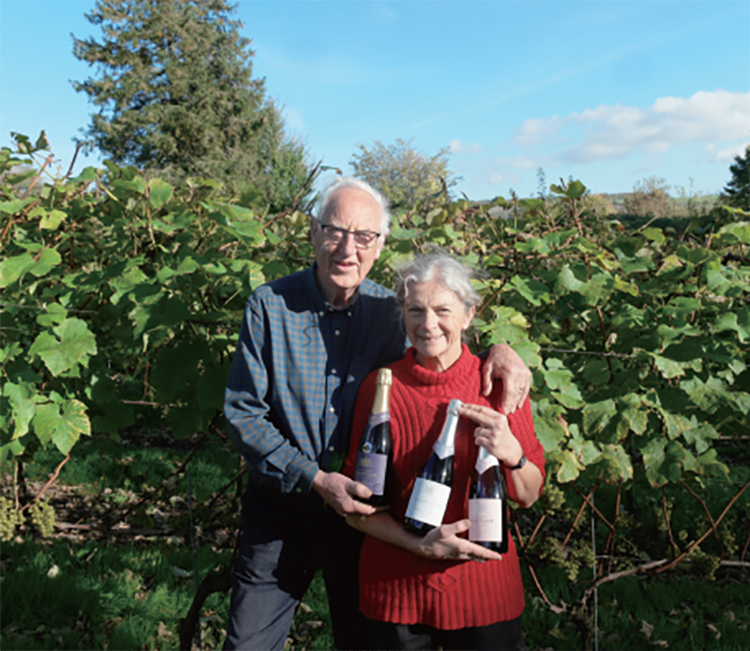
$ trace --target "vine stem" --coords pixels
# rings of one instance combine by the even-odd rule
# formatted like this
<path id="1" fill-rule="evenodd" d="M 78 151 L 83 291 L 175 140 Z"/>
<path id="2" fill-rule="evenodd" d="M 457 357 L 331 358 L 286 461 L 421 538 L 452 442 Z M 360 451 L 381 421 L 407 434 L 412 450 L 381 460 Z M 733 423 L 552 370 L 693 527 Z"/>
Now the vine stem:
<path id="1" fill-rule="evenodd" d="M 31 191 L 33 187 L 39 179 L 48 165 L 52 162 L 54 158 L 53 154 L 50 154 L 45 160 L 33 180 L 28 186 L 21 198 L 27 198 Z"/>
<path id="2" fill-rule="evenodd" d="M 613 525 L 604 514 L 597 508 L 593 502 L 592 497 L 594 493 L 599 487 L 601 483 L 601 480 L 597 480 L 597 482 L 594 488 L 588 497 L 582 494 L 578 488 L 573 483 L 573 487 L 576 491 L 582 498 L 602 520 L 611 531 L 614 527 Z"/>
<path id="3" fill-rule="evenodd" d="M 63 466 L 72 458 L 69 452 L 64 459 L 59 464 L 51 477 L 42 488 L 38 494 L 22 507 L 18 510 L 24 511 L 41 498 L 49 488 L 57 479 Z"/>
<path id="4" fill-rule="evenodd" d="M 518 548 L 526 564 L 536 587 L 544 602 L 551 611 L 557 614 L 561 614 L 567 611 L 567 604 L 561 607 L 552 603 L 544 590 L 531 562 L 528 557 L 526 548 L 530 541 L 524 544 L 518 523 L 514 518 L 513 525 L 520 544 Z"/>
<path id="5" fill-rule="evenodd" d="M 705 501 L 694 492 L 686 482 L 682 478 L 681 483 L 688 491 L 702 506 L 708 518 L 720 549 L 721 551 L 721 555 L 723 555 L 723 548 L 720 537 L 718 532 L 716 523 Z"/>
<path id="6" fill-rule="evenodd" d="M 611 571 L 616 544 L 617 527 L 618 523 L 622 493 L 622 488 L 623 482 L 619 481 L 617 487 L 617 493 L 614 511 L 614 516 L 611 529 L 610 529 L 604 549 L 604 554 L 609 557 L 607 572 Z"/>
<path id="7" fill-rule="evenodd" d="M 580 507 L 578 512 L 563 542 L 561 548 L 563 550 L 565 549 L 576 528 L 585 509 L 587 502 L 584 500 Z"/>
<path id="8" fill-rule="evenodd" d="M 666 526 L 670 542 L 672 549 L 679 549 L 679 546 L 675 542 L 672 530 L 671 523 L 666 495 L 666 490 L 664 486 L 661 487 L 662 499 L 662 505 L 665 521 L 665 526 Z"/>
<path id="9" fill-rule="evenodd" d="M 79 153 L 83 145 L 83 142 L 78 141 L 68 170 L 64 177 L 64 180 L 67 180 L 71 175 L 73 171 L 74 166 Z"/>

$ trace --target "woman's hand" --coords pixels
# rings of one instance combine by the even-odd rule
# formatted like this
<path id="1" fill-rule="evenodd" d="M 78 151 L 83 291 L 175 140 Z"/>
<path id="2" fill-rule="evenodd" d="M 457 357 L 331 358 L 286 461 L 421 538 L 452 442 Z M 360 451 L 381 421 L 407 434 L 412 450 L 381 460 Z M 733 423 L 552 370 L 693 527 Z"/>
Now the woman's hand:
<path id="1" fill-rule="evenodd" d="M 425 558 L 455 560 L 473 560 L 481 562 L 488 560 L 502 560 L 502 555 L 483 547 L 457 535 L 469 529 L 471 524 L 470 520 L 465 519 L 451 524 L 444 524 L 435 528 L 419 540 L 413 551 Z"/>
<path id="2" fill-rule="evenodd" d="M 529 508 L 539 497 L 543 481 L 543 476 L 540 469 L 529 460 L 519 467 L 524 453 L 522 446 L 510 429 L 506 416 L 488 407 L 472 404 L 465 404 L 458 409 L 460 414 L 474 421 L 478 426 L 475 430 L 474 435 L 476 444 L 485 448 L 508 468 L 510 472 L 510 477 L 515 493 L 510 491 L 511 498 L 524 508 Z"/>
<path id="3" fill-rule="evenodd" d="M 523 448 L 511 431 L 506 416 L 488 407 L 472 404 L 464 404 L 459 409 L 459 413 L 475 422 L 478 426 L 475 430 L 474 435 L 475 443 L 483 447 L 508 467 L 514 467 L 519 463 L 523 454 Z"/>

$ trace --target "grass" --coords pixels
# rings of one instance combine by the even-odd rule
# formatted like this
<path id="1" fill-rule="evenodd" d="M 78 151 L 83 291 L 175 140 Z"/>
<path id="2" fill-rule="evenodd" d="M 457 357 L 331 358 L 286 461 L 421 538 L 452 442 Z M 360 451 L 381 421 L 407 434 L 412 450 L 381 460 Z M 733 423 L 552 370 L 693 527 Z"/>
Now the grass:
<path id="1" fill-rule="evenodd" d="M 189 551 L 178 547 L 167 549 L 157 543 L 108 545 L 92 542 L 74 546 L 60 540 L 41 548 L 36 542 L 26 541 L 3 546 L 3 553 L 16 560 L 6 569 L 2 586 L 3 649 L 179 649 L 177 630 L 179 619 L 187 612 L 193 597 L 194 587 L 191 578 L 191 559 Z M 217 594 L 205 604 L 208 611 L 221 608 Z M 220 559 L 209 559 L 204 552 L 199 564 L 206 568 Z M 224 555 L 223 562 L 229 562 L 229 555 Z"/>
<path id="2" fill-rule="evenodd" d="M 195 592 L 195 570 L 199 579 L 230 563 L 239 521 L 239 487 L 232 481 L 238 470 L 238 458 L 231 446 L 215 439 L 176 442 L 155 432 L 118 441 L 102 436 L 78 444 L 75 458 L 63 467 L 52 498 L 59 525 L 52 539 L 40 539 L 32 525 L 23 526 L 14 540 L 2 545 L 0 557 L 0 648 L 9 650 L 68 649 L 179 649 L 179 623 L 191 606 Z M 680 571 L 649 579 L 630 577 L 602 586 L 598 594 L 599 649 L 626 650 L 666 648 L 684 651 L 737 651 L 747 648 L 750 622 L 750 591 L 747 570 L 718 570 L 713 582 Z M 564 650 L 581 648 L 581 637 L 567 616 L 553 614 L 533 589 L 533 582 L 526 575 L 527 605 L 523 621 L 529 650 Z M 316 576 L 298 611 L 287 649 L 334 649 L 322 577 Z M 206 651 L 222 648 L 230 594 L 218 591 L 210 595 L 201 608 L 200 647 Z M 559 568 L 537 568 L 551 602 L 572 601 L 574 588 Z M 24 469 L 32 495 L 61 457 L 42 450 Z M 189 507 L 192 498 L 196 552 L 193 558 Z M 9 468 L 0 468 L 4 474 L 3 495 L 9 495 Z M 190 483 L 181 470 L 189 458 Z M 107 532 L 93 526 L 106 521 L 112 529 Z M 191 648 L 198 649 L 197 631 Z"/>

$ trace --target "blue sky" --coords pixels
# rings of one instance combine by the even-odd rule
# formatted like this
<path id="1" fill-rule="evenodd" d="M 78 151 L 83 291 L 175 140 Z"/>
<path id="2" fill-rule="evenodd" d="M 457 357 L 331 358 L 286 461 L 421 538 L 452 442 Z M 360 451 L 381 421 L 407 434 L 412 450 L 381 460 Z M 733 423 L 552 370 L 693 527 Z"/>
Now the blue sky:
<path id="1" fill-rule="evenodd" d="M 349 163 L 359 142 L 369 147 L 377 140 L 387 145 L 402 137 L 428 156 L 449 147 L 450 170 L 464 178 L 456 188 L 475 200 L 509 195 L 511 188 L 522 198 L 537 193 L 539 167 L 544 170 L 548 185 L 562 178 L 576 177 L 594 192 L 626 192 L 649 175 L 665 178 L 673 193 L 716 194 L 730 178 L 729 165 L 750 141 L 750 4 L 747 0 L 671 1 L 637 0 L 540 1 L 302 2 L 239 0 L 237 15 L 245 24 L 243 35 L 253 40 L 255 76 L 265 77 L 267 91 L 284 109 L 288 131 L 305 142 L 311 159 L 352 172 Z M 85 95 L 74 92 L 70 80 L 83 80 L 95 71 L 73 57 L 71 32 L 80 38 L 100 33 L 83 17 L 95 4 L 86 0 L 0 0 L 0 144 L 9 146 L 11 130 L 34 137 L 45 129 L 62 172 L 69 167 L 74 147 L 72 141 L 88 123 L 91 108 Z M 76 169 L 101 162 L 97 155 L 79 159 Z"/>

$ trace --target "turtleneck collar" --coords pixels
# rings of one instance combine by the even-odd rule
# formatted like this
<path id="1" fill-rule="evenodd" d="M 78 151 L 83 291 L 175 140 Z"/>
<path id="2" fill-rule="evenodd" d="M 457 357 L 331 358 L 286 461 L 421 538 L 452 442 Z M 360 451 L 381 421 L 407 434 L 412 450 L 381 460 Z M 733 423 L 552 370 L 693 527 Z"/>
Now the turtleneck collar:
<path id="1" fill-rule="evenodd" d="M 405 356 L 405 360 L 407 364 L 407 369 L 421 384 L 432 385 L 440 385 L 452 383 L 472 372 L 474 368 L 473 357 L 466 344 L 462 344 L 461 357 L 449 368 L 443 372 L 430 370 L 420 365 L 416 360 L 416 350 L 413 346 L 408 349 Z"/>

